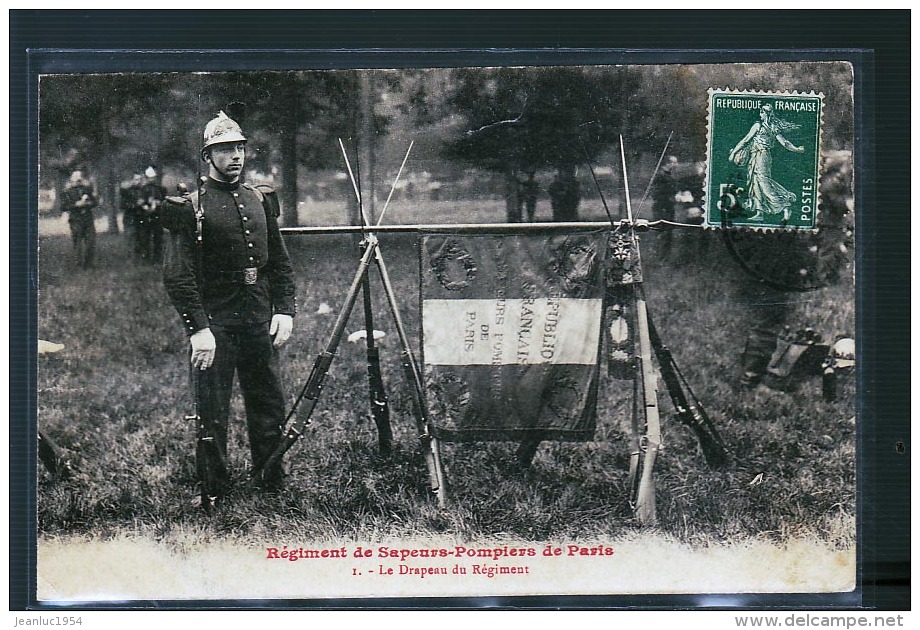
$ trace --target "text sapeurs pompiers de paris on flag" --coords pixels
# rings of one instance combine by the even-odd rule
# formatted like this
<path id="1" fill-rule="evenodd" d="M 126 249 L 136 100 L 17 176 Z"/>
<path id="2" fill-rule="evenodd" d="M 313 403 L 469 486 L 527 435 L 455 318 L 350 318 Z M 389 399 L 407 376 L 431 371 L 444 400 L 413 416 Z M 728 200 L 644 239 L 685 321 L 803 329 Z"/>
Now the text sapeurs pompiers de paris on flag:
<path id="1" fill-rule="evenodd" d="M 595 432 L 604 289 L 604 256 L 608 234 L 602 230 L 573 233 L 481 234 L 424 234 L 420 242 L 422 325 L 422 358 L 426 395 L 435 437 L 445 441 L 471 441 L 537 439 L 583 441 L 592 439 Z"/>

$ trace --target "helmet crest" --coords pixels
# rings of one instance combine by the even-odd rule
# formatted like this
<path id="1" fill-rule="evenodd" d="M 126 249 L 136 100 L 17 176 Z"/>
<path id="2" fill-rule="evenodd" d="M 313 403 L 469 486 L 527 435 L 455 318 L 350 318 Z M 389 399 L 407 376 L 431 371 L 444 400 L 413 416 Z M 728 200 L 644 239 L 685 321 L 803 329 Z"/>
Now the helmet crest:
<path id="1" fill-rule="evenodd" d="M 239 124 L 222 111 L 220 111 L 215 118 L 208 122 L 204 130 L 203 137 L 203 142 L 202 150 L 216 144 L 231 142 L 246 142 L 247 138 L 243 134 Z"/>

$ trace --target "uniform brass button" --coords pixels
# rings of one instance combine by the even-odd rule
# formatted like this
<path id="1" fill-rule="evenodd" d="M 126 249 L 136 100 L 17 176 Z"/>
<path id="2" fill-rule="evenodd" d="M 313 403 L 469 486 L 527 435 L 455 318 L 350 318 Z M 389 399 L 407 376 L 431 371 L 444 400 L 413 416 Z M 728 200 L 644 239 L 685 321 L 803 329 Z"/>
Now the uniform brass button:
<path id="1" fill-rule="evenodd" d="M 244 222 L 248 221 L 248 217 L 244 216 L 243 215 L 242 219 Z"/>
<path id="2" fill-rule="evenodd" d="M 246 231 L 245 229 L 245 233 L 246 235 L 250 235 L 251 233 L 251 231 L 247 229 Z"/>
<path id="3" fill-rule="evenodd" d="M 249 244 L 248 242 L 248 246 L 249 248 L 253 248 L 254 246 L 254 244 L 250 242 Z"/>

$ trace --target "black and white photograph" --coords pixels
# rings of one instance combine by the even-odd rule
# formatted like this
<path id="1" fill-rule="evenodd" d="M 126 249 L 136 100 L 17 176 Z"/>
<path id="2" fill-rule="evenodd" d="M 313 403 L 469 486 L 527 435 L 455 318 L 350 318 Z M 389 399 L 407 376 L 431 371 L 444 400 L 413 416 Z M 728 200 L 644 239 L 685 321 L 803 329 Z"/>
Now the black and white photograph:
<path id="1" fill-rule="evenodd" d="M 38 76 L 37 599 L 52 602 L 275 600 L 730 593 L 853 594 L 859 550 L 856 265 L 860 178 L 856 171 L 858 71 L 850 54 L 827 51 L 804 60 L 366 68 L 286 70 L 51 72 Z M 775 224 L 751 226 L 759 207 L 776 213 Z"/>

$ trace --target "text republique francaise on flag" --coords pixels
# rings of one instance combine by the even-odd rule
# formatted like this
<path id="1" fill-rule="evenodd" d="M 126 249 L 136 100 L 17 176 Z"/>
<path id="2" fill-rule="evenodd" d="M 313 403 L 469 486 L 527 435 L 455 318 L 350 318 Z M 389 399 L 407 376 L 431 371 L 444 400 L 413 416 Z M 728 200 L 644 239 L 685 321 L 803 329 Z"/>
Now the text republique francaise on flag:
<path id="1" fill-rule="evenodd" d="M 436 437 L 446 441 L 531 439 L 592 440 L 595 428 L 604 287 L 604 257 L 607 235 L 603 230 L 565 234 L 551 233 L 458 235 L 428 234 L 421 240 L 422 351 L 426 392 Z"/>

